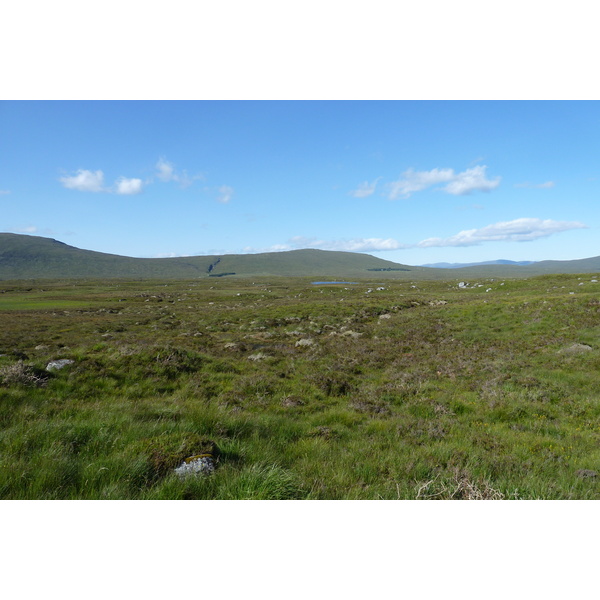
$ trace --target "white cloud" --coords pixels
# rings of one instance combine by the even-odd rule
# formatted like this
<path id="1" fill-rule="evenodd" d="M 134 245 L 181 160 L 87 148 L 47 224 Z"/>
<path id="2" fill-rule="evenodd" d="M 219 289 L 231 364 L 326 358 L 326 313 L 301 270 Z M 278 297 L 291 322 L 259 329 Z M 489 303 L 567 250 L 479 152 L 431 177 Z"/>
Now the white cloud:
<path id="1" fill-rule="evenodd" d="M 538 218 L 522 218 L 511 221 L 497 223 L 478 229 L 466 230 L 448 238 L 429 238 L 418 243 L 417 247 L 425 248 L 430 247 L 465 246 L 479 245 L 484 242 L 522 242 L 531 241 L 569 230 L 587 228 L 584 224 L 577 222 L 570 222 L 536 219 Z"/>
<path id="2" fill-rule="evenodd" d="M 529 182 L 519 183 L 521 184 L 515 184 L 515 187 L 522 188 L 527 188 L 548 189 L 552 188 L 555 186 L 555 182 L 551 181 L 547 181 L 547 182 L 539 184 L 533 184 Z"/>
<path id="3" fill-rule="evenodd" d="M 7 195 L 11 193 L 10 190 L 0 190 L 0 195 Z"/>
<path id="4" fill-rule="evenodd" d="M 370 183 L 366 181 L 360 184 L 357 189 L 350 192 L 353 197 L 360 198 L 371 196 L 375 191 L 376 186 L 380 178 L 379 178 L 374 181 Z"/>
<path id="5" fill-rule="evenodd" d="M 219 188 L 219 194 L 218 201 L 225 204 L 230 202 L 234 192 L 233 188 L 226 185 L 224 185 Z"/>
<path id="6" fill-rule="evenodd" d="M 501 178 L 497 177 L 491 180 L 486 178 L 486 165 L 471 168 L 457 174 L 453 169 L 446 168 L 442 169 L 435 168 L 429 171 L 416 171 L 409 169 L 403 173 L 400 179 L 389 184 L 389 199 L 393 200 L 399 197 L 408 198 L 414 193 L 442 183 L 447 183 L 441 190 L 453 195 L 466 195 L 473 191 L 491 191 L 499 186 Z"/>
<path id="7" fill-rule="evenodd" d="M 100 170 L 94 172 L 87 170 L 79 169 L 76 175 L 69 177 L 61 177 L 60 180 L 64 187 L 81 191 L 96 192 L 107 191 L 103 189 L 104 182 L 104 173 Z"/>
<path id="8" fill-rule="evenodd" d="M 156 165 L 157 172 L 156 175 L 159 180 L 166 182 L 177 180 L 173 164 L 169 162 L 165 159 L 161 157 L 158 161 Z"/>
<path id="9" fill-rule="evenodd" d="M 116 188 L 116 193 L 122 195 L 132 195 L 139 194 L 142 190 L 142 179 L 121 177 L 115 182 Z"/>
<path id="10" fill-rule="evenodd" d="M 20 233 L 29 234 L 38 232 L 40 230 L 35 226 L 27 226 L 25 227 L 14 228 L 16 229 L 12 230 L 16 233 Z"/>
<path id="11" fill-rule="evenodd" d="M 448 193 L 454 195 L 465 195 L 475 191 L 481 191 L 488 192 L 498 187 L 501 179 L 499 176 L 492 180 L 486 179 L 486 166 L 477 166 L 457 174 L 451 182 L 442 189 Z"/>

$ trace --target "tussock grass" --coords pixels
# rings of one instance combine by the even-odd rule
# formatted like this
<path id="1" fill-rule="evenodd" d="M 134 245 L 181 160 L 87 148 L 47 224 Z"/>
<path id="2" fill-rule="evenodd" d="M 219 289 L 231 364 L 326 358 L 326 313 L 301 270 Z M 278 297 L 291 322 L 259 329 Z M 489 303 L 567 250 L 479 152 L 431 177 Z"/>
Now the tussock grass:
<path id="1" fill-rule="evenodd" d="M 321 287 L 295 279 L 114 282 L 109 281 L 22 283 L 6 284 L 0 309 L 0 498 L 27 499 L 492 499 L 598 499 L 600 488 L 600 287 L 579 283 L 595 277 L 577 275 L 489 281 L 462 291 L 453 281 L 368 283 L 347 287 Z M 215 457 L 215 473 L 182 478 L 172 472 L 187 457 L 206 454 Z M 59 357 L 75 361 L 50 375 L 44 367 Z"/>

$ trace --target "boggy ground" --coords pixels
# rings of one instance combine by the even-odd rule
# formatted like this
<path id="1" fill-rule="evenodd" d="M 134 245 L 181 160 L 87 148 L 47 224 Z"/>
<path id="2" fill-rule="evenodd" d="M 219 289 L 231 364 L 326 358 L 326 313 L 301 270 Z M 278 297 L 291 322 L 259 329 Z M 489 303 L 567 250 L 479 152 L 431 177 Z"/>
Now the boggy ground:
<path id="1" fill-rule="evenodd" d="M 307 280 L 271 278 L 265 281 L 218 278 L 176 282 L 139 281 L 4 282 L 0 283 L 0 499 L 594 499 L 600 497 L 600 286 L 594 275 L 568 275 L 519 280 L 479 280 L 460 288 L 457 282 L 362 282 L 356 285 L 314 286 Z M 218 466 L 213 473 L 180 478 L 172 471 L 186 458 L 197 455 L 211 456 Z M 69 359 L 75 362 L 57 371 L 45 371 L 49 360 Z"/>

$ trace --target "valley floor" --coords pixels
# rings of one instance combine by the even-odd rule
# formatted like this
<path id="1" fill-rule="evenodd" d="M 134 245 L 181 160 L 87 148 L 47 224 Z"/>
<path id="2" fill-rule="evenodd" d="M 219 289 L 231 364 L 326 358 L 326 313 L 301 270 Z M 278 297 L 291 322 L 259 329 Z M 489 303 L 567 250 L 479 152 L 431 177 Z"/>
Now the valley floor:
<path id="1" fill-rule="evenodd" d="M 600 286 L 595 275 L 555 275 L 524 279 L 485 279 L 469 281 L 373 281 L 349 285 L 315 285 L 300 279 L 161 281 L 65 281 L 1 282 L 0 295 L 0 499 L 596 499 L 600 497 Z M 195 455 L 211 460 L 215 471 L 182 476 L 174 470 Z M 62 359 L 70 361 L 49 372 L 48 363 Z"/>

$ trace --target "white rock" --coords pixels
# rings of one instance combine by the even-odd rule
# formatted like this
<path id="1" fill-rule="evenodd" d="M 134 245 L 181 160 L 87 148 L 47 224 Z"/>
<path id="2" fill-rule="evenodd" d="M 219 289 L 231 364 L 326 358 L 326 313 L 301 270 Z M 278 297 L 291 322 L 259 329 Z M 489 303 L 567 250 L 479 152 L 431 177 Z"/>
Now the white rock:
<path id="1" fill-rule="evenodd" d="M 59 370 L 70 364 L 74 364 L 74 361 L 69 359 L 60 359 L 58 360 L 50 361 L 46 367 L 46 371 L 52 371 Z"/>
<path id="2" fill-rule="evenodd" d="M 198 456 L 196 457 L 191 457 L 185 460 L 180 466 L 175 469 L 176 474 L 183 477 L 193 474 L 209 474 L 215 471 L 215 466 L 214 459 L 209 456 Z"/>

